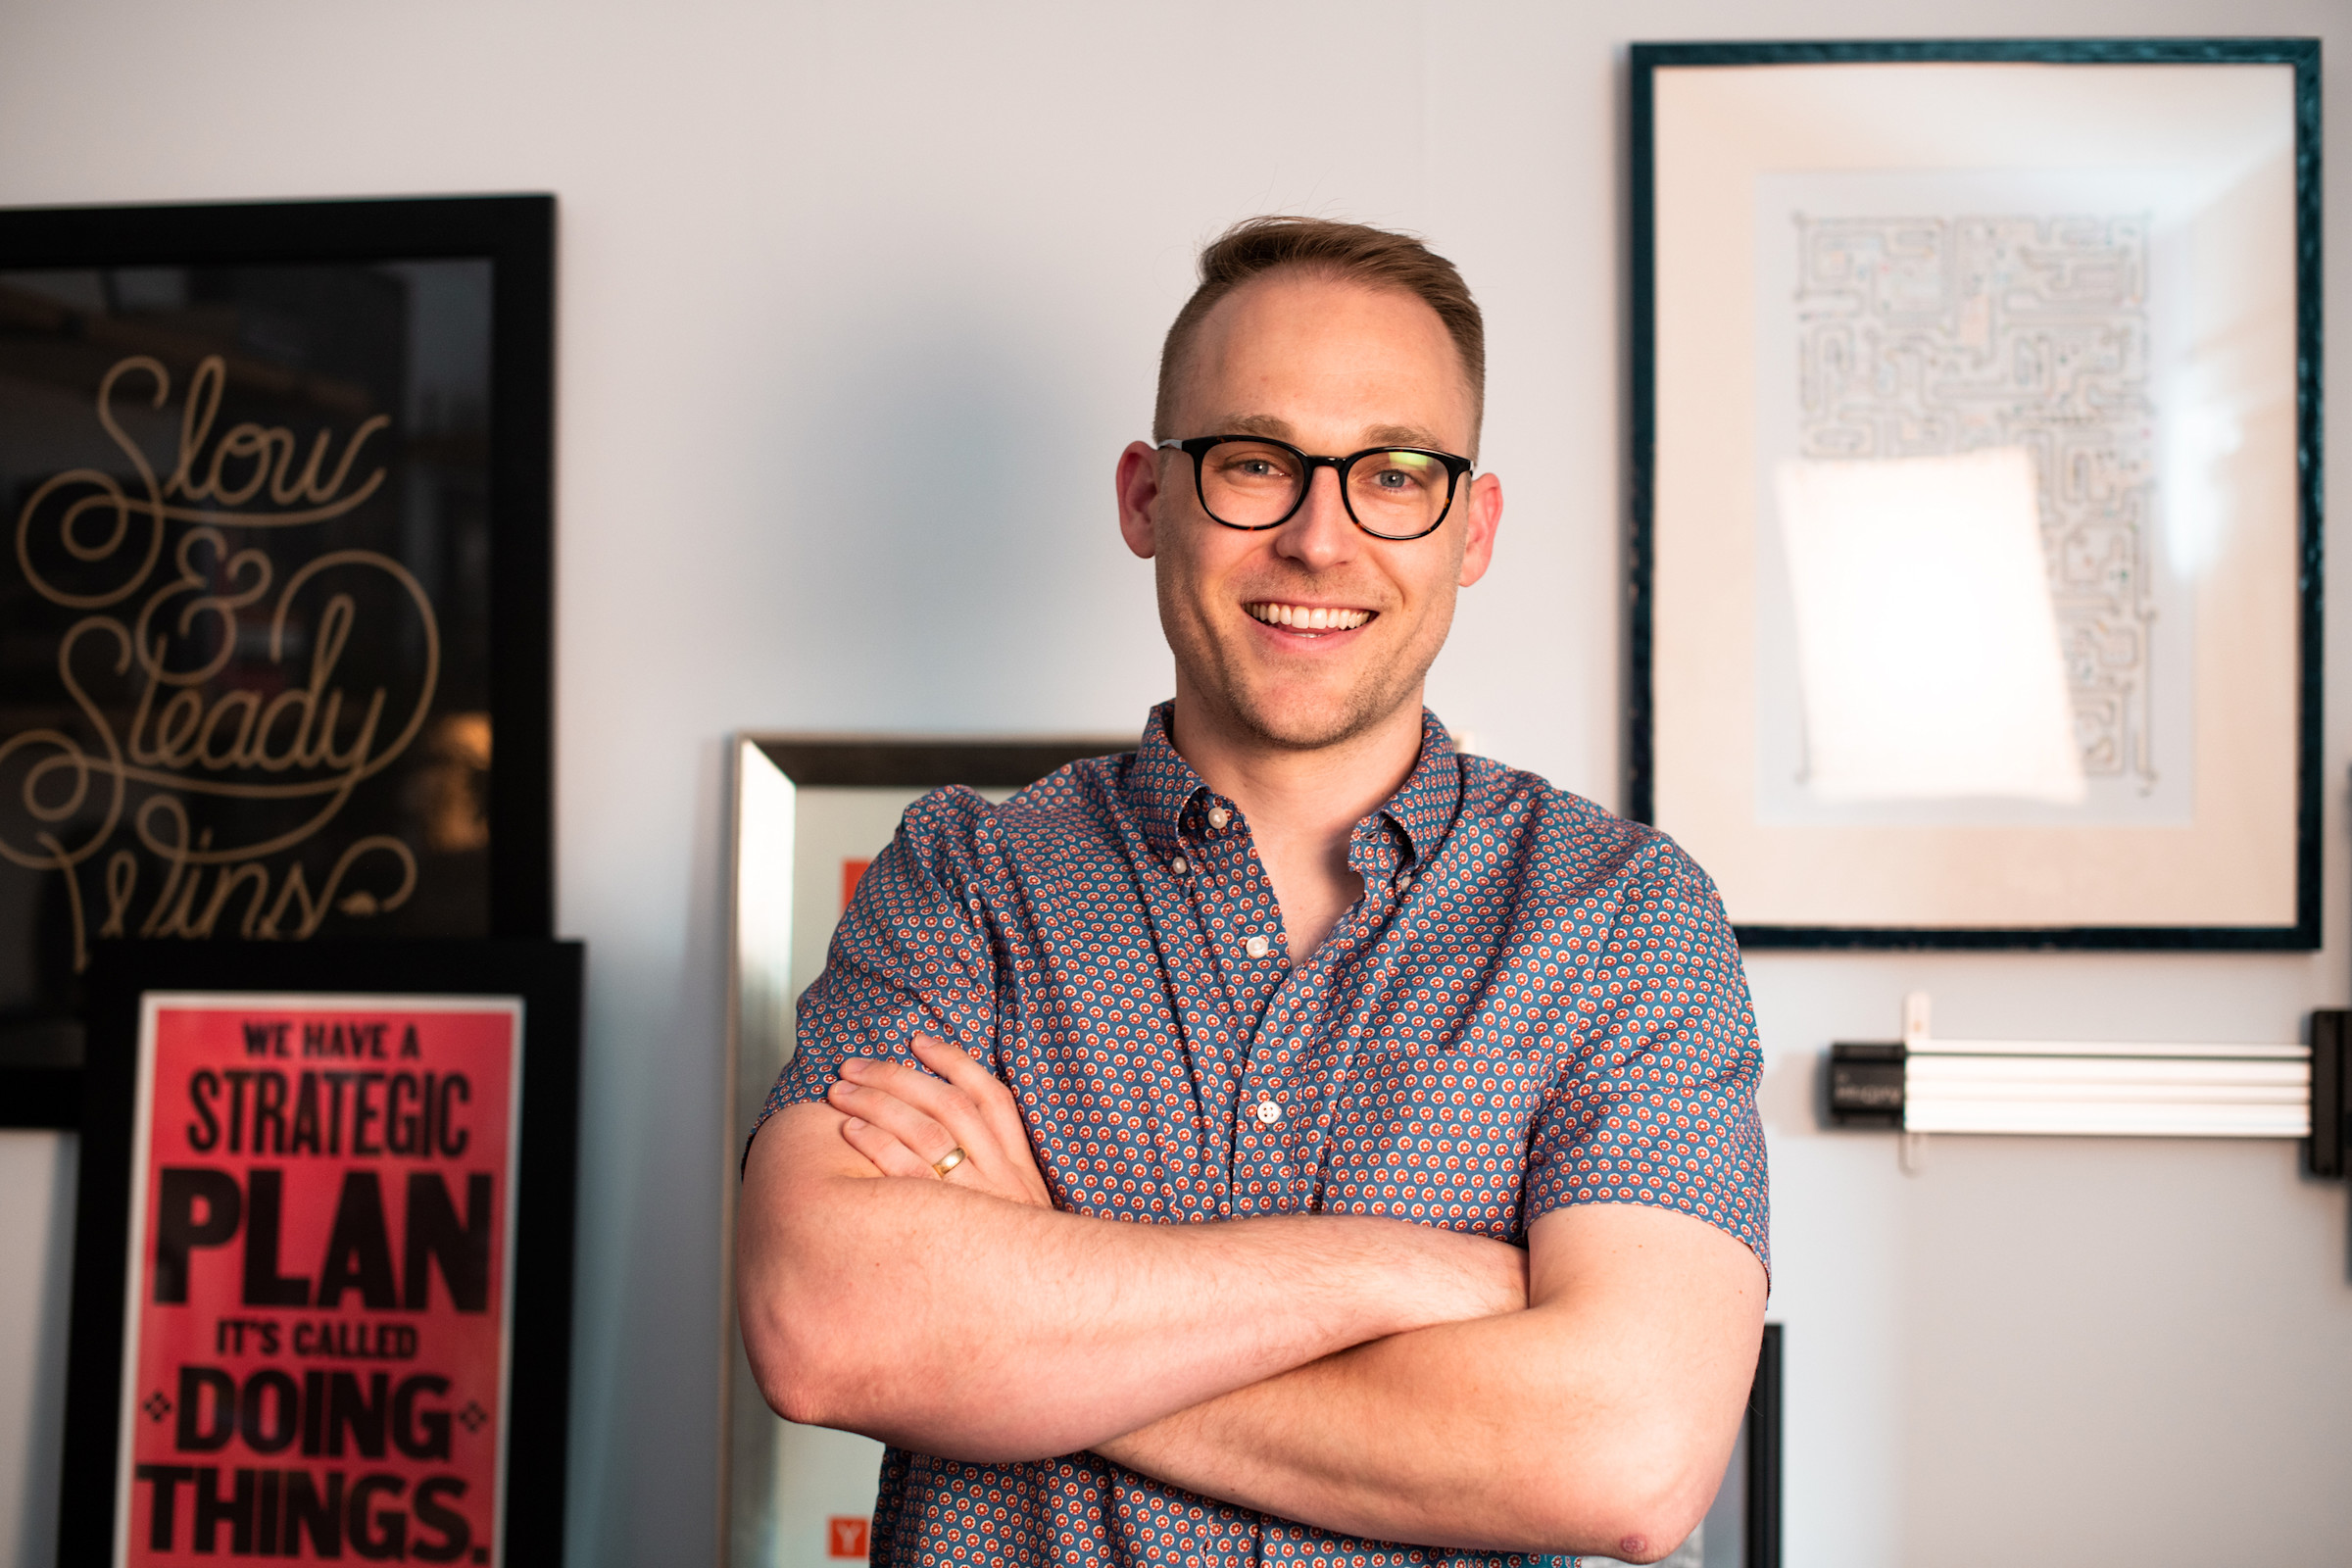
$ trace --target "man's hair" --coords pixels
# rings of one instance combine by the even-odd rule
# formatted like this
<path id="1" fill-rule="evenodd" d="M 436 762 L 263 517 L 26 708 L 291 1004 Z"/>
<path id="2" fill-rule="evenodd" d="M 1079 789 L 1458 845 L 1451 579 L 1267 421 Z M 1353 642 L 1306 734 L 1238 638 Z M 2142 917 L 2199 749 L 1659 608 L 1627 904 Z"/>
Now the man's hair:
<path id="1" fill-rule="evenodd" d="M 1483 416 L 1485 356 L 1482 315 L 1455 266 L 1411 235 L 1360 224 L 1295 216 L 1262 216 L 1239 221 L 1202 249 L 1199 261 L 1200 284 L 1176 317 L 1164 340 L 1159 367 L 1153 429 L 1155 441 L 1211 432 L 1177 432 L 1171 426 L 1178 380 L 1202 318 L 1238 286 L 1283 268 L 1414 295 L 1436 312 L 1456 347 L 1473 402 L 1472 448 Z"/>

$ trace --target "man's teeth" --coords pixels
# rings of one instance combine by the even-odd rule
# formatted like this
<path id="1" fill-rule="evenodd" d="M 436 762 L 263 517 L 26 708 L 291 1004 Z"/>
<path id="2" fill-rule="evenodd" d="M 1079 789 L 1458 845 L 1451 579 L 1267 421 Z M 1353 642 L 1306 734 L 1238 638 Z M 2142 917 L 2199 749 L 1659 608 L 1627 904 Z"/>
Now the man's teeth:
<path id="1" fill-rule="evenodd" d="M 1296 606 L 1277 603 L 1259 603 L 1246 606 L 1247 612 L 1262 622 L 1304 630 L 1341 630 L 1358 628 L 1372 617 L 1372 612 L 1356 609 Z"/>

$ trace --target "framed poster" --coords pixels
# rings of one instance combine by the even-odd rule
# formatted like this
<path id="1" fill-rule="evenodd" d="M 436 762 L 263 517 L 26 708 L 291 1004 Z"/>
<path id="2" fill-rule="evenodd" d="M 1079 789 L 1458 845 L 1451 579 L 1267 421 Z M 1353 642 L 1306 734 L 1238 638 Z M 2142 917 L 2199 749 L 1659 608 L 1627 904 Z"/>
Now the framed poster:
<path id="1" fill-rule="evenodd" d="M 737 739 L 731 889 L 730 1068 L 725 1123 L 722 1231 L 731 1271 L 723 1289 L 719 1537 L 726 1559 L 742 1568 L 831 1568 L 864 1559 L 883 1445 L 857 1435 L 788 1422 L 771 1412 L 751 1374 L 734 1312 L 731 1267 L 735 1198 L 748 1128 L 794 1049 L 794 1002 L 822 969 L 831 933 L 867 863 L 889 843 L 906 807 L 928 790 L 959 783 L 999 801 L 1077 759 L 1134 750 L 1134 738 L 935 739 L 744 734 Z"/>
<path id="2" fill-rule="evenodd" d="M 74 1104 L 82 975 L 103 939 L 543 938 L 552 933 L 549 714 L 553 197 L 521 197 L 0 211 L 0 1061 L 19 1105 Z"/>
<path id="3" fill-rule="evenodd" d="M 1752 947 L 2317 948 L 2320 941 L 2321 536 L 2318 42 L 2159 39 L 1636 45 L 1633 54 L 1635 445 L 1630 808 L 1677 837 L 1716 878 L 1742 943 Z"/>
<path id="4" fill-rule="evenodd" d="M 401 1559 L 471 1564 L 561 1559 L 581 951 L 576 944 L 480 942 L 202 948 L 177 943 L 107 944 L 93 966 L 87 1116 L 83 1127 L 59 1560 L 64 1565 L 183 1564 L 228 1557 Z"/>

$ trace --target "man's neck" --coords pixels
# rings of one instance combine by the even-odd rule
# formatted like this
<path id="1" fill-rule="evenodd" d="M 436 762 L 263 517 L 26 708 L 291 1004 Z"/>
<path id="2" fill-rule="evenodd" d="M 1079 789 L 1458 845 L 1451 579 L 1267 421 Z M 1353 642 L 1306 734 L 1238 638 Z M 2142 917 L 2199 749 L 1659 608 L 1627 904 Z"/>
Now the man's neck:
<path id="1" fill-rule="evenodd" d="M 1422 710 L 1418 691 L 1391 716 L 1334 746 L 1305 750 L 1276 747 L 1243 730 L 1215 704 L 1199 700 L 1180 678 L 1169 737 L 1178 752 L 1210 788 L 1241 807 L 1281 908 L 1291 958 L 1302 962 L 1361 893 L 1361 881 L 1346 863 L 1353 824 L 1388 801 L 1409 776 L 1420 755 Z"/>

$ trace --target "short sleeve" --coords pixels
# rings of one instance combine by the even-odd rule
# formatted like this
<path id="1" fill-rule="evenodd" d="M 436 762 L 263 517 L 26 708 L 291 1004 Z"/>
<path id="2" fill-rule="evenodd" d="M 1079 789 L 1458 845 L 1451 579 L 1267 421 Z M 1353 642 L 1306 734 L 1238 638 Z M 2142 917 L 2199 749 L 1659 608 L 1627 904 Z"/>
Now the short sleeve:
<path id="1" fill-rule="evenodd" d="M 891 843 L 865 871 L 830 941 L 825 968 L 798 1001 L 796 1052 L 768 1095 L 752 1133 L 785 1105 L 821 1100 L 849 1055 L 897 1056 L 912 1063 L 912 1038 L 919 1032 L 950 1040 L 985 1056 L 994 1053 L 996 966 L 975 886 L 977 844 L 989 807 L 971 790 L 938 790 L 909 806 Z"/>
<path id="2" fill-rule="evenodd" d="M 1754 1013 L 1737 945 L 1713 882 L 1670 841 L 1658 836 L 1642 850 L 1602 896 L 1586 929 L 1598 956 L 1587 964 L 1588 1003 L 1582 1034 L 1547 1092 L 1532 1137 L 1525 1210 L 1529 1220 L 1557 1207 L 1586 1202 L 1642 1202 L 1677 1209 L 1715 1224 L 1747 1245 L 1769 1269 L 1767 1159 L 1756 1101 L 1761 1062 Z"/>

